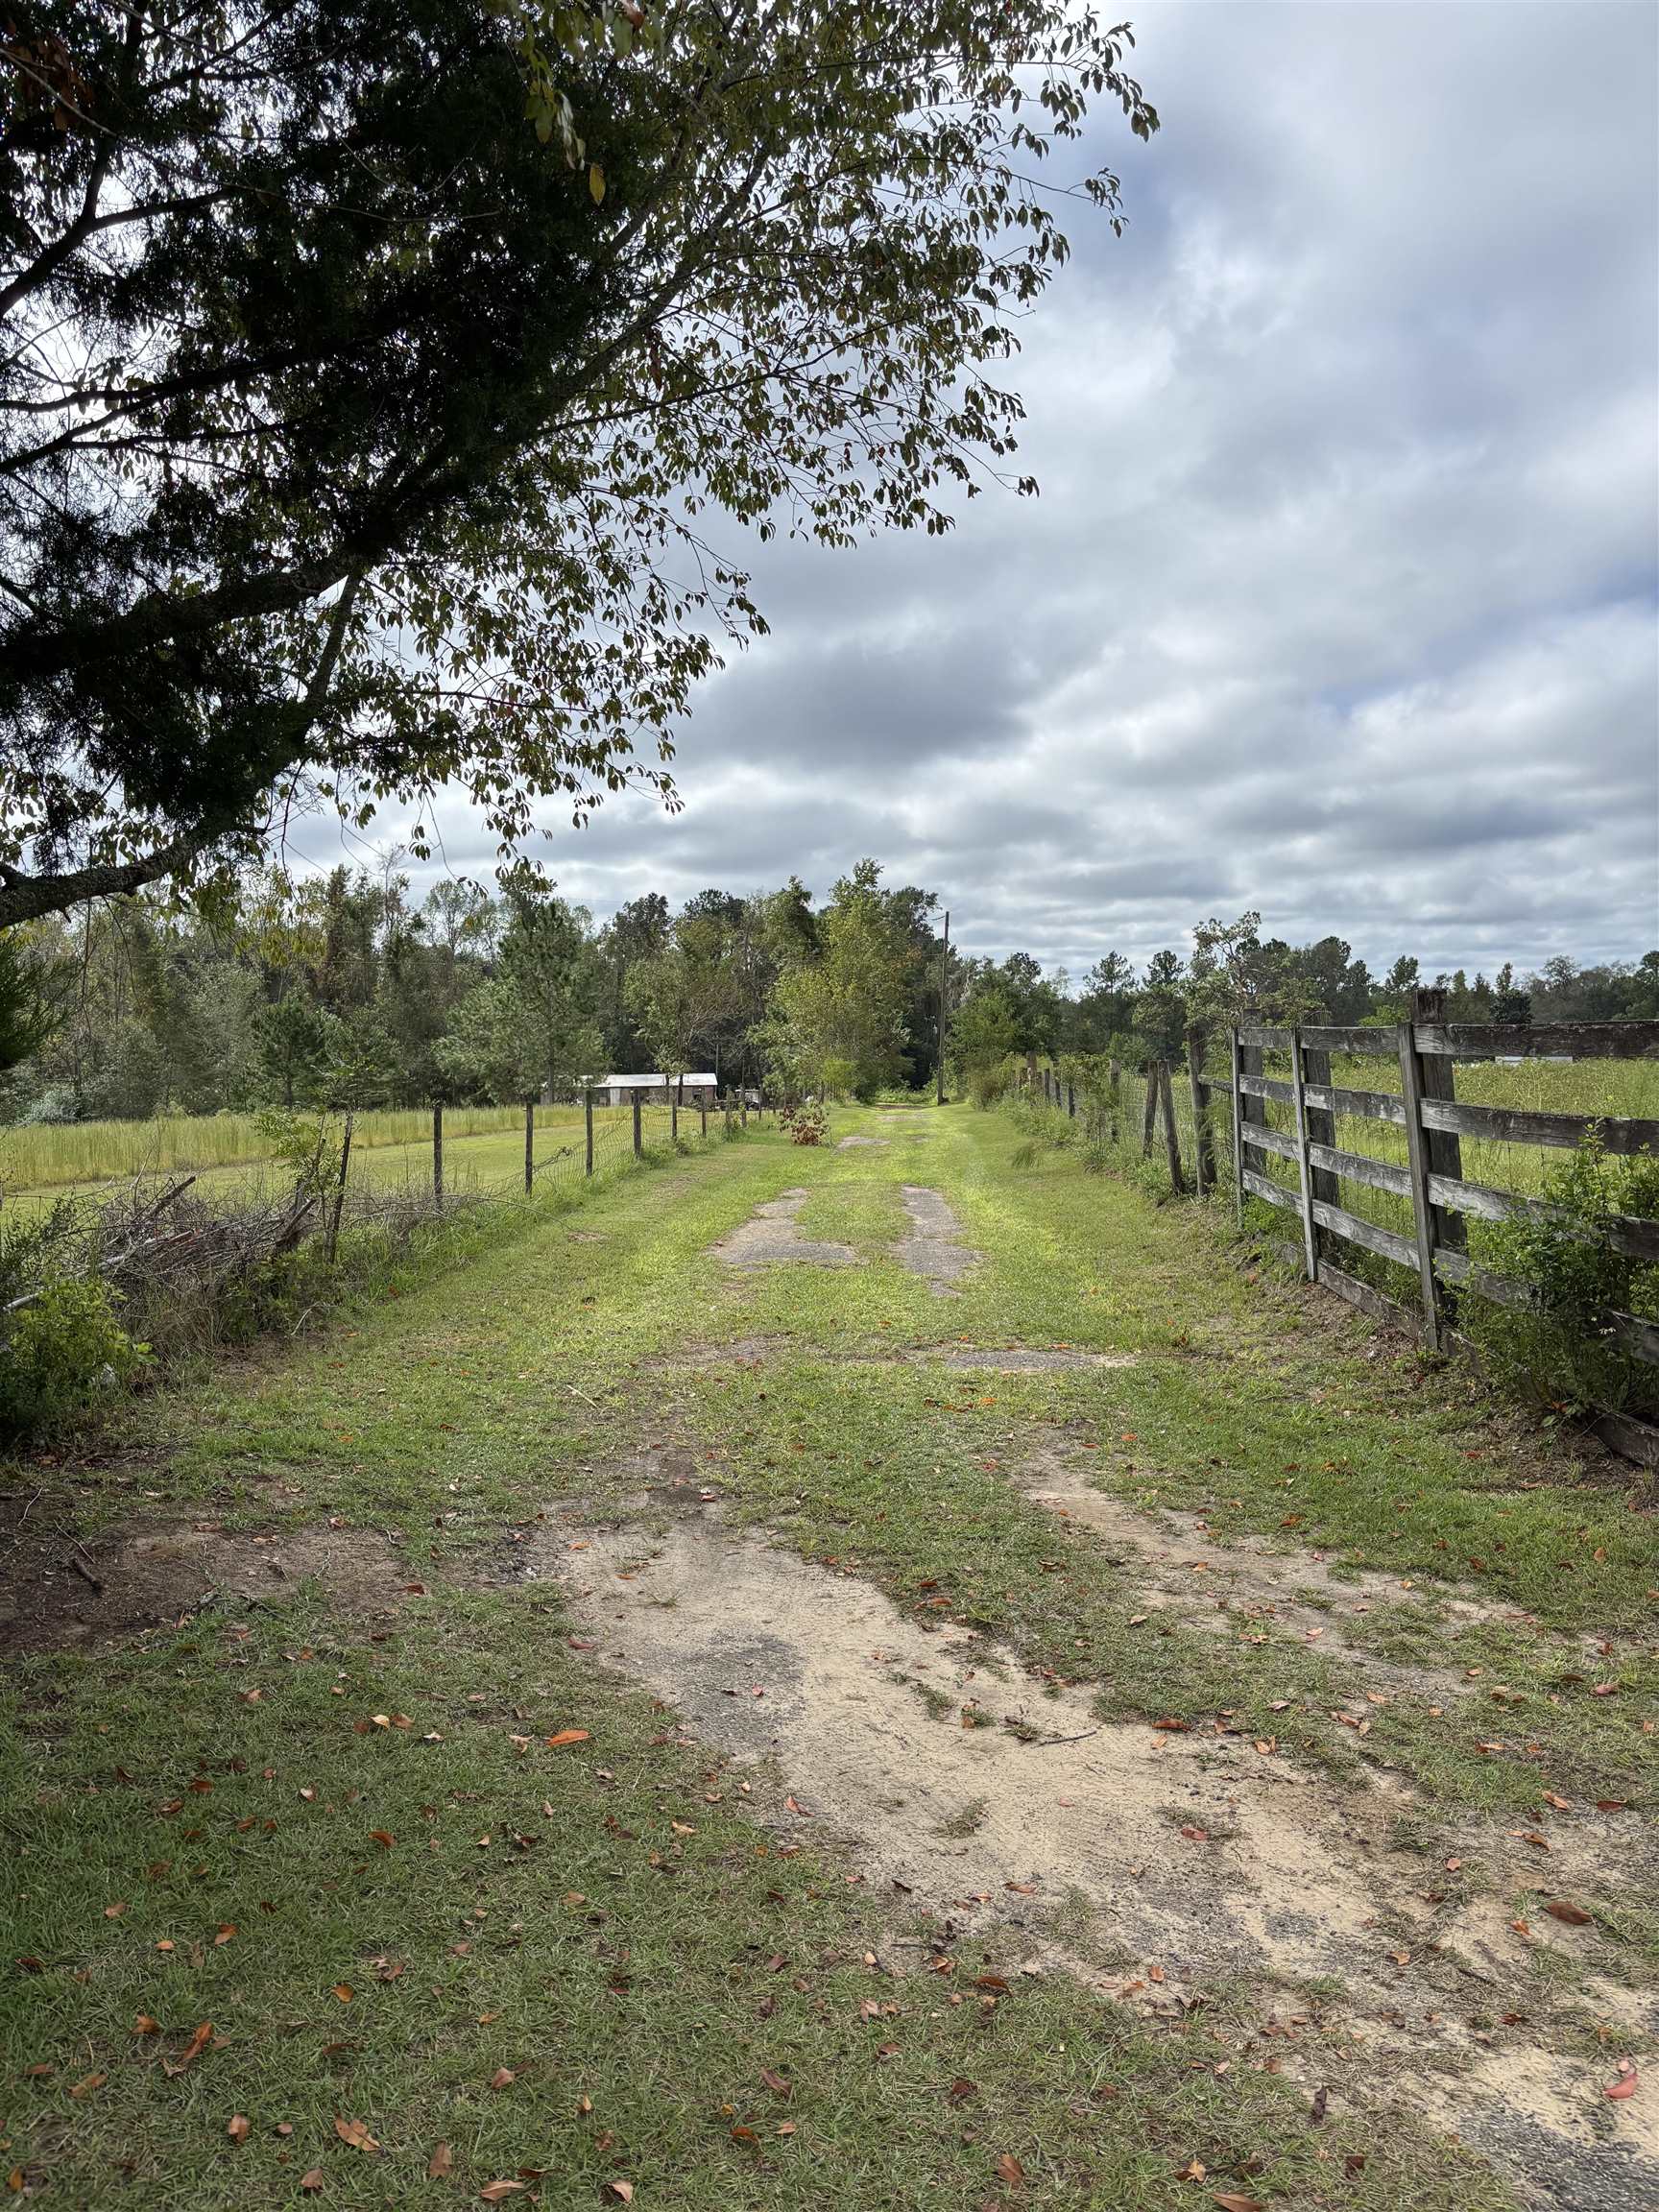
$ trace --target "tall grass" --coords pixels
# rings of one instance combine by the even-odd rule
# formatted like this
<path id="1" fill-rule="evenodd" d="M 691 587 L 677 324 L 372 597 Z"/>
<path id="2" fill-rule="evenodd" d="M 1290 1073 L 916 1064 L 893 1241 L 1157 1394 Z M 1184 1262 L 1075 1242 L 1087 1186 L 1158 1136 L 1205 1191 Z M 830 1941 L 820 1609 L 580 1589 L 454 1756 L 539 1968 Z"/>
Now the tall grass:
<path id="1" fill-rule="evenodd" d="M 164 1117 L 133 1121 L 111 1120 L 0 1129 L 0 1181 L 10 1192 L 91 1185 L 137 1176 L 197 1171 L 271 1160 L 272 1142 L 254 1115 L 224 1114 L 207 1117 Z M 356 1117 L 353 1148 L 418 1144 L 430 1139 L 431 1117 L 428 1109 L 375 1111 Z M 522 1129 L 521 1106 L 446 1108 L 444 1124 L 446 1141 Z M 580 1107 L 538 1107 L 538 1131 L 582 1125 Z"/>

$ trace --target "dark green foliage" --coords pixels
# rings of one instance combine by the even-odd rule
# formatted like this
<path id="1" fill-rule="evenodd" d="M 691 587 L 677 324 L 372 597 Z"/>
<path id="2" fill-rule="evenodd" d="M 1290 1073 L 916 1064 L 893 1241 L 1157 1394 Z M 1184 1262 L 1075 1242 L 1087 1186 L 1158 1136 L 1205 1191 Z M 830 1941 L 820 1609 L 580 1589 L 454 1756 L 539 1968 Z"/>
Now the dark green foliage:
<path id="1" fill-rule="evenodd" d="M 1609 1156 L 1595 1128 L 1578 1148 L 1545 1175 L 1541 1196 L 1551 1214 L 1474 1226 L 1471 1242 L 1482 1267 L 1530 1288 L 1537 1301 L 1532 1310 L 1517 1310 L 1473 1295 L 1463 1301 L 1459 1318 L 1488 1365 L 1503 1379 L 1547 1401 L 1592 1407 L 1651 1407 L 1659 1393 L 1659 1373 L 1623 1351 L 1608 1321 L 1618 1311 L 1659 1322 L 1659 1266 L 1615 1249 L 1608 1239 L 1621 1215 L 1659 1222 L 1659 1162 L 1647 1156 Z"/>
<path id="2" fill-rule="evenodd" d="M 19 921 L 247 854 L 298 797 L 355 820 L 392 797 L 419 823 L 440 783 L 465 787 L 508 849 L 521 844 L 548 795 L 585 807 L 630 781 L 668 792 L 669 732 L 720 642 L 762 626 L 742 576 L 707 543 L 704 512 L 841 545 L 877 527 L 950 528 L 945 493 L 1008 463 L 1022 409 L 993 379 L 1068 247 L 1031 171 L 1082 137 L 1090 104 L 1117 104 L 1142 138 L 1158 121 L 1122 67 L 1128 33 L 1049 0 L 805 1 L 696 0 L 652 14 L 607 0 L 549 11 L 534 0 L 311 0 L 159 13 L 41 0 L 10 36 L 0 125 L 0 728 L 5 733 L 0 922 Z M 1117 179 L 1098 169 L 1063 181 L 1119 227 Z"/>

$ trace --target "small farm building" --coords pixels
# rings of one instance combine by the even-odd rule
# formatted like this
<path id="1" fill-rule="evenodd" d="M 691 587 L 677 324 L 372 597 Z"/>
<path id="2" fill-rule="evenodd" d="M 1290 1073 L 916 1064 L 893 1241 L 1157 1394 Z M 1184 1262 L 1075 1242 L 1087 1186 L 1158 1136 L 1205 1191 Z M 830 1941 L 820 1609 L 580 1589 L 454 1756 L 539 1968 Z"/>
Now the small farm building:
<path id="1" fill-rule="evenodd" d="M 592 1089 L 593 1104 L 600 1106 L 629 1105 L 637 1094 L 643 1103 L 667 1103 L 678 1080 L 681 1085 L 679 1095 L 684 1104 L 714 1104 L 718 1094 L 717 1076 L 709 1072 L 686 1072 L 681 1080 L 660 1072 L 610 1073 L 595 1080 Z"/>

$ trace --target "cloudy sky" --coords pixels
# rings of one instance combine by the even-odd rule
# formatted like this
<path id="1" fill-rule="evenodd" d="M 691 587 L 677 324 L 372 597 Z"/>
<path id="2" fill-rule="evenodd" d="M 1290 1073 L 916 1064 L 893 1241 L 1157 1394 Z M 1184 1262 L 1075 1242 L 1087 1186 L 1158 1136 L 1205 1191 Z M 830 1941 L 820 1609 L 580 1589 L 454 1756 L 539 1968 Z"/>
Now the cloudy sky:
<path id="1" fill-rule="evenodd" d="M 1120 242 L 1080 210 L 1073 258 L 1030 326 L 1020 376 L 1040 500 L 976 499 L 950 541 L 896 537 L 834 555 L 783 548 L 752 561 L 772 633 L 707 686 L 679 745 L 684 814 L 616 804 L 549 848 L 563 889 L 603 913 L 642 890 L 753 889 L 799 873 L 818 896 L 860 854 L 939 891 L 966 950 L 1029 950 L 1078 974 L 1113 946 L 1142 961 L 1206 915 L 1260 906 L 1269 930 L 1299 940 L 1334 930 L 1376 964 L 1409 950 L 1434 969 L 1635 955 L 1659 941 L 1659 659 L 1655 623 L 1659 387 L 1659 10 L 1614 0 L 1150 4 L 1135 9 L 1138 71 L 1165 124 L 1147 149 L 1102 118 L 1101 151 L 1122 173 L 1132 228 Z M 487 875 L 491 847 L 459 805 L 441 818 L 450 867 Z"/>

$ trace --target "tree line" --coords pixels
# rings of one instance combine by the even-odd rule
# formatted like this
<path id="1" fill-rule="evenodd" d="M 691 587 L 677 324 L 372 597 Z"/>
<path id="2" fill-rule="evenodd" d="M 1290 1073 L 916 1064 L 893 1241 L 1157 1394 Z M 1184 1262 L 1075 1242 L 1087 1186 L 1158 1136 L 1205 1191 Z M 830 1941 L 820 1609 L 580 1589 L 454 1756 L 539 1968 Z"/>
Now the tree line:
<path id="1" fill-rule="evenodd" d="M 401 870 L 337 870 L 301 885 L 269 871 L 182 906 L 147 892 L 103 901 L 1 937 L 0 1111 L 11 1121 L 144 1118 L 160 1113 L 208 1114 L 267 1104 L 324 1109 L 574 1096 L 584 1082 L 612 1070 L 713 1071 L 724 1090 L 767 1081 L 796 1093 L 843 1094 L 930 1082 L 936 1070 L 938 951 L 934 893 L 884 886 L 877 863 L 862 861 L 818 904 L 800 880 L 746 896 L 709 888 L 676 909 L 658 892 L 631 900 L 605 923 L 522 874 L 493 894 L 472 883 L 442 880 L 417 902 Z"/>
<path id="2" fill-rule="evenodd" d="M 1300 947 L 1262 935 L 1258 915 L 1199 925 L 1190 952 L 1161 950 L 1143 968 L 1110 950 L 1077 982 L 1022 950 L 999 960 L 946 950 L 937 892 L 885 883 L 878 863 L 863 859 L 818 902 L 797 876 L 777 889 L 738 894 L 711 887 L 676 908 L 659 892 L 633 899 L 603 923 L 523 874 L 491 893 L 473 883 L 442 879 L 418 901 L 396 858 L 377 872 L 341 868 L 301 885 L 267 870 L 185 905 L 147 892 L 96 902 L 0 938 L 0 1113 L 7 1120 L 64 1121 L 220 1112 L 268 1104 L 311 1108 L 494 1102 L 574 1095 L 584 1081 L 610 1071 L 711 1071 L 725 1090 L 763 1083 L 798 1094 L 858 1096 L 931 1086 L 937 1077 L 942 992 L 949 1005 L 947 1076 L 953 1089 L 984 1093 L 1011 1055 L 1117 1054 L 1133 1064 L 1180 1057 L 1189 1022 L 1255 1014 L 1268 1021 L 1397 1022 L 1421 983 L 1445 989 L 1452 1021 L 1510 1022 L 1659 1018 L 1659 951 L 1634 962 L 1581 966 L 1563 954 L 1527 973 L 1428 974 L 1407 954 L 1378 976 L 1335 935 Z"/>

